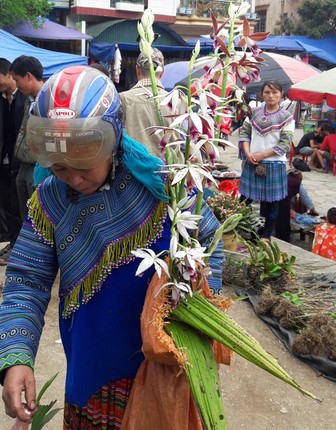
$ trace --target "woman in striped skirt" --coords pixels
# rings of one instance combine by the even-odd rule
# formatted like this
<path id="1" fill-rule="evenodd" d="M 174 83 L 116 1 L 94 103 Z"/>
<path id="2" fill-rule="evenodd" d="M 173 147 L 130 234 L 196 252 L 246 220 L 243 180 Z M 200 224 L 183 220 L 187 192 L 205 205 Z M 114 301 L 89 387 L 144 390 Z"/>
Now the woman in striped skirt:
<path id="1" fill-rule="evenodd" d="M 254 110 L 251 118 L 246 118 L 240 134 L 240 143 L 243 147 L 246 157 L 240 181 L 240 193 L 245 198 L 261 202 L 261 213 L 265 218 L 265 226 L 261 235 L 263 241 L 269 241 L 278 215 L 278 202 L 287 196 L 286 155 L 290 148 L 295 127 L 294 119 L 289 112 L 281 108 L 279 104 L 283 93 L 280 83 L 276 81 L 266 81 L 262 87 L 261 94 L 265 103 Z"/>
<path id="2" fill-rule="evenodd" d="M 67 363 L 65 387 L 64 430 L 115 430 L 126 427 L 124 416 L 134 379 L 143 360 L 140 318 L 148 286 L 154 273 L 151 267 L 142 277 L 135 276 L 139 263 L 132 251 L 143 247 L 156 254 L 168 249 L 170 244 L 170 222 L 168 216 L 168 198 L 162 176 L 157 173 L 163 165 L 162 161 L 149 153 L 147 148 L 126 135 L 121 118 L 121 101 L 112 82 L 103 74 L 91 67 L 73 66 L 56 73 L 43 86 L 36 99 L 28 121 L 27 141 L 41 167 L 50 167 L 53 173 L 40 184 L 28 202 L 29 213 L 14 247 L 7 267 L 3 298 L 0 308 L 0 381 L 3 385 L 3 397 L 7 414 L 27 424 L 37 411 L 35 380 L 33 369 L 46 312 L 57 273 L 60 271 L 59 294 L 59 326 Z M 209 243 L 220 224 L 207 206 L 203 204 L 199 240 L 201 244 Z M 208 284 L 217 292 L 221 287 L 222 247 L 220 243 L 208 261 L 212 269 Z M 158 404 L 151 407 L 161 416 L 164 411 Z M 161 386 L 163 397 L 167 397 L 166 386 Z M 150 430 L 139 426 L 136 422 L 136 430 Z M 176 404 L 187 411 L 186 405 Z M 190 395 L 182 400 L 189 401 Z"/>

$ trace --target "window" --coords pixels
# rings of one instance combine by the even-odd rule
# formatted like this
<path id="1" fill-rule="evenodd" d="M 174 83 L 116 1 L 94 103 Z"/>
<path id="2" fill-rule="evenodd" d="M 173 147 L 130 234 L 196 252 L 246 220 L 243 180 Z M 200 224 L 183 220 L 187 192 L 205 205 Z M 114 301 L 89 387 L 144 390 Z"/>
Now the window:
<path id="1" fill-rule="evenodd" d="M 255 27 L 255 32 L 265 32 L 266 30 L 266 19 L 267 11 L 266 9 L 264 10 L 260 10 L 256 11 L 258 15 L 259 19 Z"/>

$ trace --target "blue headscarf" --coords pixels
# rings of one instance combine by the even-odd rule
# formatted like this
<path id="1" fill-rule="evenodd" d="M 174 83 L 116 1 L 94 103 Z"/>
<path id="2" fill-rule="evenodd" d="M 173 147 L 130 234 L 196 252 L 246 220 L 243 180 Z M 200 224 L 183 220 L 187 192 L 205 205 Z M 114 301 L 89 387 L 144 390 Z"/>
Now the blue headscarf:
<path id="1" fill-rule="evenodd" d="M 169 200 L 169 196 L 166 193 L 161 171 L 164 164 L 162 160 L 152 155 L 144 145 L 136 141 L 127 135 L 124 130 L 121 142 L 123 149 L 123 154 L 122 159 L 125 165 L 132 175 L 147 188 L 148 188 L 153 195 L 158 199 L 164 201 Z"/>

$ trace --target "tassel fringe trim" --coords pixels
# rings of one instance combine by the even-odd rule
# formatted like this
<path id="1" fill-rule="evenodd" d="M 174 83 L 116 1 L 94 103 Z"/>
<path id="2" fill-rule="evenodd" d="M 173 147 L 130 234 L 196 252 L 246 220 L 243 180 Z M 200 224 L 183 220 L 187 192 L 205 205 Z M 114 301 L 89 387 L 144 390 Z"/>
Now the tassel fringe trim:
<path id="1" fill-rule="evenodd" d="M 98 264 L 93 269 L 84 279 L 80 281 L 65 298 L 64 309 L 62 313 L 62 318 L 68 318 L 73 313 L 79 309 L 82 304 L 87 304 L 94 294 L 100 290 L 105 280 L 109 275 L 113 269 L 117 268 L 134 260 L 135 258 L 130 251 L 143 247 L 148 247 L 162 234 L 163 228 L 163 223 L 167 215 L 167 209 L 164 203 L 160 202 L 155 212 L 151 218 L 133 234 L 118 242 L 109 244 Z"/>
<path id="2" fill-rule="evenodd" d="M 54 246 L 54 226 L 44 213 L 39 203 L 38 198 L 36 190 L 28 201 L 28 216 L 32 223 L 33 228 L 38 237 L 42 238 L 44 242 L 50 245 Z"/>

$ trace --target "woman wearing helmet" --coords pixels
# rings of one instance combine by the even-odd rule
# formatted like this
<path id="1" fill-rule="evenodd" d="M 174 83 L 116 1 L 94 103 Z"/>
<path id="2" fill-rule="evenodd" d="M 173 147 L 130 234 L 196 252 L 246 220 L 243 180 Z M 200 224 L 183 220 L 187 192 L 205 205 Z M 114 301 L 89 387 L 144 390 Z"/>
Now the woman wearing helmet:
<path id="1" fill-rule="evenodd" d="M 167 198 L 159 171 L 163 162 L 148 153 L 147 149 L 127 136 L 121 123 L 120 100 L 113 84 L 107 77 L 92 67 L 69 67 L 52 76 L 44 85 L 38 95 L 28 123 L 27 136 L 28 143 L 41 167 L 50 167 L 53 174 L 40 184 L 29 201 L 29 214 L 14 248 L 7 268 L 3 299 L 0 309 L 0 376 L 4 381 L 3 396 L 8 414 L 28 423 L 36 411 L 35 398 L 34 362 L 55 277 L 60 269 L 59 300 L 60 330 L 67 361 L 64 429 L 119 429 L 135 375 L 143 359 L 141 351 L 140 317 L 146 291 L 153 271 L 148 270 L 143 277 L 134 277 L 138 263 L 130 252 L 137 248 L 151 248 L 156 253 L 169 248 L 169 223 L 166 218 L 167 210 Z M 205 212 L 202 242 L 207 241 L 219 224 L 210 212 Z M 220 271 L 214 267 L 223 254 L 213 253 L 211 287 L 219 289 L 221 284 Z M 25 402 L 21 402 L 21 391 L 25 396 Z"/>

